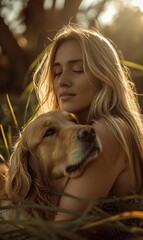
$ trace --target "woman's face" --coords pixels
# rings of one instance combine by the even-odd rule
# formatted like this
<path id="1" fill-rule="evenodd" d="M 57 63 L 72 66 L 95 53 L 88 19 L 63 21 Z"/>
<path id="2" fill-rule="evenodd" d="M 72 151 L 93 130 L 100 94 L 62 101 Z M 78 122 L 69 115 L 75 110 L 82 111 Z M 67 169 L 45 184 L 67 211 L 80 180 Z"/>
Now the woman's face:
<path id="1" fill-rule="evenodd" d="M 76 40 L 68 40 L 60 45 L 56 53 L 54 62 L 53 66 L 54 78 L 54 88 L 61 111 L 62 110 L 75 114 L 79 120 L 79 122 L 83 123 L 86 121 L 90 106 L 96 91 L 96 85 L 94 89 L 89 83 L 89 79 L 94 78 L 91 74 L 87 72 L 85 74 L 83 67 L 83 59 L 82 52 L 81 48 L 79 44 Z"/>

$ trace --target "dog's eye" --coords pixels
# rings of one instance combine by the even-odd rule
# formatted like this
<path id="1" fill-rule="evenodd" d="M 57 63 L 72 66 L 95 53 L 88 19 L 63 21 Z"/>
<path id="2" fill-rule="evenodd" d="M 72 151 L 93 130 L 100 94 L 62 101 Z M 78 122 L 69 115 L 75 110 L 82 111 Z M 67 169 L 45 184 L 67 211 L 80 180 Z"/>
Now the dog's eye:
<path id="1" fill-rule="evenodd" d="M 54 127 L 49 127 L 46 132 L 44 136 L 44 138 L 50 136 L 54 135 L 57 131 L 58 130 Z"/>

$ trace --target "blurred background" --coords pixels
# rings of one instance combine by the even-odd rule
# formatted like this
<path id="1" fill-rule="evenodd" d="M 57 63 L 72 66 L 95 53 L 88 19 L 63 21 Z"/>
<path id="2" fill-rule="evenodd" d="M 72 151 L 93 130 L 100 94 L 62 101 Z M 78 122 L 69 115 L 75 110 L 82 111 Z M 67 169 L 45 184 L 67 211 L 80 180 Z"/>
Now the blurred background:
<path id="1" fill-rule="evenodd" d="M 0 153 L 7 158 L 8 152 L 4 149 L 12 144 L 13 129 L 20 128 L 27 121 L 34 111 L 36 106 L 36 99 L 31 87 L 32 75 L 40 54 L 45 48 L 58 30 L 64 25 L 68 24 L 68 21 L 80 23 L 88 27 L 95 27 L 105 36 L 114 41 L 118 49 L 123 56 L 131 72 L 131 76 L 137 88 L 139 103 L 143 110 L 143 99 L 142 95 L 143 91 L 143 0 L 1 0 L 0 3 L 0 124 L 1 128 L 0 135 Z"/>

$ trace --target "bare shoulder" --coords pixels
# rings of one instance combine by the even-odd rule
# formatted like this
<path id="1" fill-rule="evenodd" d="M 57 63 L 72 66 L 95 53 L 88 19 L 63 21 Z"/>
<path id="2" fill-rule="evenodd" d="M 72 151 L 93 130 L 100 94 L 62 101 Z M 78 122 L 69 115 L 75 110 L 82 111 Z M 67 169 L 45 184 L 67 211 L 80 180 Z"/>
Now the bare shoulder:
<path id="1" fill-rule="evenodd" d="M 108 153 L 110 156 L 110 158 L 107 158 L 107 160 L 112 161 L 112 160 L 116 162 L 118 158 L 115 156 L 121 154 L 125 154 L 123 146 L 123 143 L 122 143 L 118 133 L 116 132 L 120 132 L 121 136 L 128 141 L 130 139 L 128 127 L 126 123 L 122 120 L 120 119 L 116 119 L 116 121 L 114 123 L 114 130 L 113 127 L 109 127 L 109 125 L 102 119 L 98 121 L 94 121 L 92 124 L 96 131 L 101 141 L 103 149 L 102 154 L 107 156 Z"/>
<path id="2" fill-rule="evenodd" d="M 126 160 L 125 162 L 126 156 L 123 147 L 118 138 L 110 128 L 103 120 L 95 122 L 92 124 L 96 131 L 101 141 L 102 147 L 102 151 L 98 157 L 98 158 L 89 163 L 86 167 L 82 175 L 77 178 L 70 179 L 66 186 L 65 191 L 67 193 L 86 200 L 90 201 L 98 197 L 106 197 L 111 190 L 114 184 L 121 174 L 126 168 Z M 77 201 L 67 197 L 62 197 L 60 201 L 60 207 L 65 208 L 72 209 L 76 211 L 81 211 L 86 207 Z M 56 219 L 63 219 L 71 217 L 71 215 L 58 214 Z M 118 127 L 122 128 L 123 133 L 126 128 L 123 123 L 118 123 L 122 125 Z"/>

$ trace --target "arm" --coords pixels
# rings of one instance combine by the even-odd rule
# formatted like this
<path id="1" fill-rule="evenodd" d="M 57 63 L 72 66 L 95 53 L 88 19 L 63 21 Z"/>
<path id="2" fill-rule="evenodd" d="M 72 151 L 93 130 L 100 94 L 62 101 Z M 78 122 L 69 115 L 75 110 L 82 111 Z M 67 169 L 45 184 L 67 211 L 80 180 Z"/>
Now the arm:
<path id="1" fill-rule="evenodd" d="M 97 197 L 106 197 L 110 191 L 114 183 L 120 174 L 124 171 L 126 167 L 125 160 L 125 155 L 124 151 L 119 142 L 110 130 L 104 125 L 98 122 L 93 124 L 94 125 L 99 136 L 100 137 L 103 148 L 102 152 L 96 160 L 90 163 L 89 163 L 84 172 L 81 176 L 77 178 L 73 178 L 69 180 L 65 188 L 64 192 L 78 197 L 87 200 L 87 204 L 89 202 Z M 81 202 L 65 196 L 62 196 L 60 200 L 59 207 L 72 210 L 78 212 L 82 212 L 86 207 L 86 205 L 81 203 Z M 62 213 L 58 213 L 55 220 L 63 220 L 76 217 L 69 214 Z"/>

